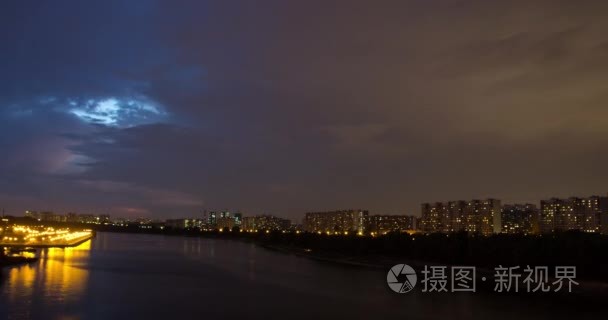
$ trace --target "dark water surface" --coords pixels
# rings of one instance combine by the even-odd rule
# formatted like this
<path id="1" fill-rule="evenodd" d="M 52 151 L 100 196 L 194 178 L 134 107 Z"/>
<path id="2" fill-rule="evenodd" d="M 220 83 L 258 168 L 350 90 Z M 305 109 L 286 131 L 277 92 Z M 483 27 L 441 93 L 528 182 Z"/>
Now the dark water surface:
<path id="1" fill-rule="evenodd" d="M 603 317 L 583 303 L 558 303 L 552 299 L 540 299 L 479 293 L 424 294 L 418 291 L 406 294 L 395 294 L 386 286 L 386 271 L 343 267 L 271 251 L 246 243 L 236 241 L 150 235 L 99 233 L 94 239 L 75 248 L 43 250 L 39 261 L 31 265 L 4 269 L 0 286 L 0 319 L 232 319 L 236 318 L 295 319 L 381 319 L 390 317 L 396 319 L 598 319 Z"/>

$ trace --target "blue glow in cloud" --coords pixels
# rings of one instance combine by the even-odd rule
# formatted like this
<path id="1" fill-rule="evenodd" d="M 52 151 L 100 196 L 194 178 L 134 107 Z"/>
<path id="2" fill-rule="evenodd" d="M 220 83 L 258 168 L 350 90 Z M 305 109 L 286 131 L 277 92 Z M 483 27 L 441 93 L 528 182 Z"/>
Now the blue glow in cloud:
<path id="1" fill-rule="evenodd" d="M 79 119 L 88 123 L 120 127 L 128 127 L 150 123 L 159 122 L 168 115 L 160 107 L 148 101 L 136 99 L 124 99 L 111 97 L 104 99 L 89 99 L 85 101 L 69 100 L 69 107 L 68 112 L 78 117 Z"/>

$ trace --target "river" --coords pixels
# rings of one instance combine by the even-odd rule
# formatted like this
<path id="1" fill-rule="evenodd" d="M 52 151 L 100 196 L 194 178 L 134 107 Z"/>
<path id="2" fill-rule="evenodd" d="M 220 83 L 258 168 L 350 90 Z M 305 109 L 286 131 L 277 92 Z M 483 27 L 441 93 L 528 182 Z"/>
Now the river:
<path id="1" fill-rule="evenodd" d="M 0 319 L 230 319 L 238 317 L 248 318 L 285 319 L 379 319 L 391 317 L 405 319 L 539 319 L 592 318 L 596 313 L 592 308 L 556 303 L 551 299 L 530 299 L 525 297 L 478 293 L 458 293 L 430 294 L 417 291 L 400 295 L 389 290 L 386 283 L 386 271 L 348 267 L 325 263 L 272 251 L 244 242 L 213 239 L 130 234 L 98 233 L 96 237 L 75 248 L 57 249 L 45 249 L 40 254 L 40 260 L 34 264 L 4 269 L 0 286 Z"/>

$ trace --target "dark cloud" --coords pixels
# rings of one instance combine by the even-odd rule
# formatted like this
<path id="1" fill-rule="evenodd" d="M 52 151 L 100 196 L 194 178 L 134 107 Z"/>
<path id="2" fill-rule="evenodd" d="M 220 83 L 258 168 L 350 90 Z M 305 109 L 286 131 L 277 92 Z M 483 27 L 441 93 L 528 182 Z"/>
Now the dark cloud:
<path id="1" fill-rule="evenodd" d="M 419 202 L 493 196 L 509 201 L 535 201 L 543 197 L 605 193 L 608 128 L 606 42 L 608 4 L 596 1 L 391 1 L 372 4 L 368 1 L 307 1 L 303 2 L 107 1 L 95 3 L 61 1 L 52 3 L 3 3 L 0 8 L 0 105 L 0 143 L 4 160 L 0 165 L 0 204 L 14 212 L 33 207 L 39 209 L 103 211 L 121 215 L 182 216 L 196 215 L 203 207 L 273 213 L 297 219 L 306 211 L 361 206 L 379 213 L 418 213 Z"/>

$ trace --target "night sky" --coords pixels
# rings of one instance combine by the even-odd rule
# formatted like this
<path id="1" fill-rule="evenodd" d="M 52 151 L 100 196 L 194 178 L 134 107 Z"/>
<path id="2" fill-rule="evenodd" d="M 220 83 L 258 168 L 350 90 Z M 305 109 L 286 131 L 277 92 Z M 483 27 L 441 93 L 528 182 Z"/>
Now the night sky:
<path id="1" fill-rule="evenodd" d="M 101 1 L 1 1 L 0 11 L 0 208 L 19 216 L 25 209 L 103 213 L 127 217 L 196 217 L 203 210 L 240 210 L 246 215 L 266 213 L 299 219 L 304 212 L 363 207 L 376 214 L 419 214 L 420 202 L 495 197 L 507 202 L 534 202 L 552 196 L 605 194 L 608 190 L 608 25 L 606 1 L 351 1 Z"/>

